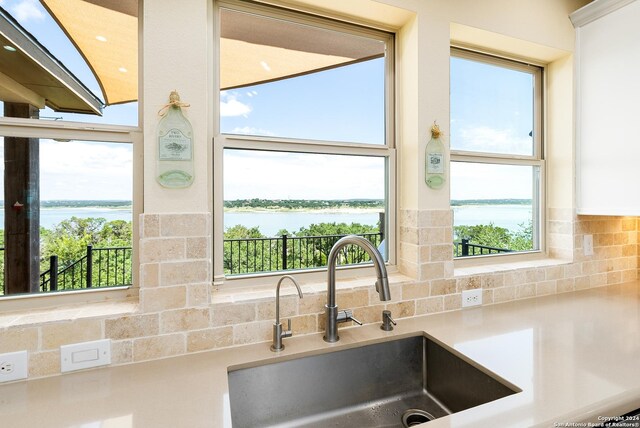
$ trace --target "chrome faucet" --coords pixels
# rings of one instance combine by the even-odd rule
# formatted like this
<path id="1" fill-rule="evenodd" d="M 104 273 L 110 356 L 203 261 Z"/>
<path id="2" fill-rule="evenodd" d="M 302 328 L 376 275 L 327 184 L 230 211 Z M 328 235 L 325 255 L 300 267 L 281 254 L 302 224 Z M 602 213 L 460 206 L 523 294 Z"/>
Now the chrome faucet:
<path id="1" fill-rule="evenodd" d="M 292 336 L 291 325 L 291 319 L 288 319 L 288 329 L 283 331 L 283 327 L 280 321 L 280 300 L 279 296 L 281 283 L 282 283 L 284 279 L 290 279 L 296 287 L 298 292 L 299 298 L 303 298 L 303 295 L 299 285 L 293 277 L 289 275 L 283 275 L 277 283 L 276 292 L 276 319 L 273 325 L 273 342 L 270 349 L 275 352 L 280 351 L 284 349 L 284 345 L 282 341 L 283 338 Z"/>
<path id="2" fill-rule="evenodd" d="M 390 294 L 386 268 L 384 261 L 379 251 L 375 248 L 371 242 L 359 236 L 353 235 L 349 235 L 342 238 L 335 243 L 330 252 L 328 258 L 328 275 L 327 304 L 325 305 L 326 319 L 326 325 L 324 339 L 327 342 L 335 342 L 339 340 L 337 329 L 337 324 L 344 322 L 353 321 L 361 325 L 361 323 L 353 317 L 351 310 L 345 310 L 339 311 L 336 302 L 336 281 L 335 276 L 336 268 L 336 264 L 339 252 L 347 245 L 357 245 L 366 251 L 372 260 L 376 270 L 377 278 L 375 285 L 381 301 L 387 301 L 391 299 Z"/>

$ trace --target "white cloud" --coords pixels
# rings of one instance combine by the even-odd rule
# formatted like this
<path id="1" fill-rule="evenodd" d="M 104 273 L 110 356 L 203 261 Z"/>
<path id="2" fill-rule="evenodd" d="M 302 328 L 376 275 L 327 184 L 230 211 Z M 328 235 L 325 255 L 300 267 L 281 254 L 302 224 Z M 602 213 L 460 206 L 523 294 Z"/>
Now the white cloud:
<path id="1" fill-rule="evenodd" d="M 513 129 L 495 129 L 485 126 L 461 129 L 453 146 L 455 149 L 464 150 L 486 152 L 506 153 L 524 155 L 531 155 L 532 147 L 532 138 L 527 135 L 517 135 Z"/>
<path id="2" fill-rule="evenodd" d="M 528 199 L 532 197 L 533 191 L 533 167 L 520 165 L 503 165 L 457 162 L 451 162 L 450 187 L 451 199 L 506 199 L 510 198 L 521 199 Z"/>
<path id="3" fill-rule="evenodd" d="M 338 199 L 361 198 L 384 199 L 384 162 L 383 158 L 314 154 L 226 150 L 224 162 L 225 178 L 224 198 L 228 200 L 252 198 L 279 199 Z"/>
<path id="4" fill-rule="evenodd" d="M 222 117 L 243 116 L 247 116 L 252 110 L 251 106 L 238 101 L 238 95 L 235 93 L 230 93 L 226 91 L 222 91 L 220 94 L 220 114 Z"/>
<path id="5" fill-rule="evenodd" d="M 230 133 L 232 134 L 245 135 L 272 136 L 277 136 L 274 132 L 268 130 L 247 126 L 242 127 L 237 127 L 233 129 Z"/>
<path id="6" fill-rule="evenodd" d="M 23 0 L 12 7 L 11 10 L 16 19 L 20 22 L 25 22 L 31 20 L 43 20 L 45 16 L 40 6 L 37 1 L 33 0 Z"/>
<path id="7" fill-rule="evenodd" d="M 58 142 L 50 140 L 41 140 L 40 149 L 41 181 L 41 199 L 117 199 L 130 200 L 132 196 L 132 147 L 127 144 L 83 142 L 74 141 L 68 142 Z"/>

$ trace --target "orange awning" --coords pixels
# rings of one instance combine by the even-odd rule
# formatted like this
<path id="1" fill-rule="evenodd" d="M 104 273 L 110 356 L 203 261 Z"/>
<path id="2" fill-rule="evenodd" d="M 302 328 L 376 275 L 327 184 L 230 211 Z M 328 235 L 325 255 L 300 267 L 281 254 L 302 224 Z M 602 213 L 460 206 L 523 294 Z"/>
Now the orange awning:
<path id="1" fill-rule="evenodd" d="M 384 43 L 364 37 L 347 36 L 343 33 L 223 8 L 221 15 L 220 69 L 221 89 L 247 86 L 309 73 L 384 56 Z M 45 6 L 84 56 L 102 88 L 107 105 L 137 100 L 137 78 L 138 1 L 98 0 L 40 0 Z"/>
<path id="2" fill-rule="evenodd" d="M 106 0 L 40 0 L 78 49 L 93 72 L 101 88 L 107 105 L 130 102 L 138 100 L 138 1 Z"/>

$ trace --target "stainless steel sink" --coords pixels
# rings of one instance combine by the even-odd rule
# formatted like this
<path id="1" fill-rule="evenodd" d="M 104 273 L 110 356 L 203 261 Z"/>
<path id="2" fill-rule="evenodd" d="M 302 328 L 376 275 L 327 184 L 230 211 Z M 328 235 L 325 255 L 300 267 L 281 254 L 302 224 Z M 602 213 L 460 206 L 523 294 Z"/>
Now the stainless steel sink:
<path id="1" fill-rule="evenodd" d="M 411 426 L 486 403 L 520 391 L 456 352 L 422 335 L 403 338 L 251 367 L 229 368 L 228 375 L 232 422 L 234 428 L 264 427 L 398 427 Z"/>

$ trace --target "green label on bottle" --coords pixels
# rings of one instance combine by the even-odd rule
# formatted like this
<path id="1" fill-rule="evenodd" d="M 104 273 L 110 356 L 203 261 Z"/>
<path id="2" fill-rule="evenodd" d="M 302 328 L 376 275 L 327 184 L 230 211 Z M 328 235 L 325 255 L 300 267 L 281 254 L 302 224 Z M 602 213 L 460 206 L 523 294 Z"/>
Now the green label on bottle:
<path id="1" fill-rule="evenodd" d="M 159 137 L 159 160 L 164 161 L 184 161 L 192 159 L 192 149 L 191 138 L 187 137 L 179 130 L 174 128 L 168 131 L 166 135 Z"/>

